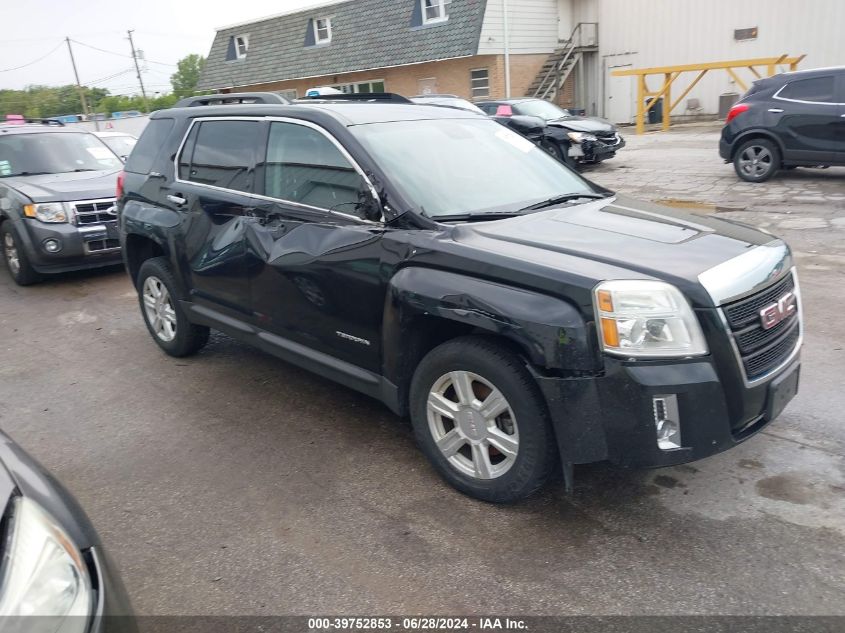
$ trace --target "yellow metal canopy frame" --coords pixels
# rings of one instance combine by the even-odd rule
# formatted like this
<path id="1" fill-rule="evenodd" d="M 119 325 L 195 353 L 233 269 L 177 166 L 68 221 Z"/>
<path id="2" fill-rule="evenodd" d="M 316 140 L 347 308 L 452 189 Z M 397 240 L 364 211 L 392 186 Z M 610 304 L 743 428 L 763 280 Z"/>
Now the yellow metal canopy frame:
<path id="1" fill-rule="evenodd" d="M 807 56 L 790 57 L 785 54 L 779 57 L 761 58 L 648 68 L 619 70 L 611 72 L 613 76 L 633 76 L 637 78 L 637 106 L 636 129 L 637 134 L 643 134 L 645 130 L 645 118 L 650 109 L 656 105 L 662 97 L 664 104 L 670 104 L 663 108 L 662 130 L 668 130 L 671 124 L 671 113 L 710 70 L 725 70 L 743 92 L 747 91 L 748 85 L 737 73 L 737 69 L 749 69 L 756 79 L 763 78 L 761 72 L 765 72 L 767 76 L 774 76 L 779 65 L 788 65 L 792 71 L 797 70 L 799 63 Z M 676 100 L 672 101 L 671 87 L 680 75 L 688 72 L 699 72 L 696 77 Z M 663 75 L 663 85 L 658 91 L 649 90 L 647 77 L 651 75 Z M 647 97 L 651 97 L 650 103 L 646 103 Z"/>

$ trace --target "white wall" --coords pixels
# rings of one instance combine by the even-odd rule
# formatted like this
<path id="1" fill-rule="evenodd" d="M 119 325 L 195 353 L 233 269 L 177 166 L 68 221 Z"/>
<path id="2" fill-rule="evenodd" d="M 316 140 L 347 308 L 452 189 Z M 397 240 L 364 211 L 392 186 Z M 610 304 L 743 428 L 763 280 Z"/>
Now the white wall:
<path id="1" fill-rule="evenodd" d="M 610 116 L 612 112 L 626 109 L 609 106 L 608 98 L 625 98 L 629 91 L 616 80 L 607 78 L 610 67 L 628 65 L 638 68 L 751 58 L 807 54 L 799 68 L 804 69 L 845 64 L 845 0 L 711 0 L 694 2 L 690 0 L 598 0 L 605 112 Z M 743 92 L 725 71 L 711 71 L 686 98 L 699 98 L 707 113 L 717 113 L 720 93 Z M 734 29 L 758 27 L 757 40 L 738 42 L 734 40 Z M 696 76 L 690 73 L 681 76 L 671 88 L 677 97 Z M 738 70 L 738 74 L 749 84 L 754 78 L 749 70 Z M 649 86 L 653 90 L 659 88 L 661 80 L 655 76 Z M 683 103 L 674 114 L 683 114 Z"/>
<path id="2" fill-rule="evenodd" d="M 508 0 L 509 10 L 510 52 L 514 54 L 549 54 L 558 47 L 559 17 L 558 0 Z M 504 50 L 504 37 L 503 0 L 488 0 L 479 43 L 479 54 L 502 54 Z"/>

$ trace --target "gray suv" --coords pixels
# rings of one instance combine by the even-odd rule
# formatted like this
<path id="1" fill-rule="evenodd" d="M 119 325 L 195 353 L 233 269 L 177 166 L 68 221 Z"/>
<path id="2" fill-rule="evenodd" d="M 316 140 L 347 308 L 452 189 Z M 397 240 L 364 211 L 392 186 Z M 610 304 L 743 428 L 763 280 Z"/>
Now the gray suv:
<path id="1" fill-rule="evenodd" d="M 114 207 L 117 176 L 123 162 L 100 139 L 88 132 L 68 129 L 54 121 L 0 125 L 0 241 L 6 266 L 13 280 L 21 286 L 38 282 L 44 274 L 92 268 L 120 263 L 121 259 Z"/>

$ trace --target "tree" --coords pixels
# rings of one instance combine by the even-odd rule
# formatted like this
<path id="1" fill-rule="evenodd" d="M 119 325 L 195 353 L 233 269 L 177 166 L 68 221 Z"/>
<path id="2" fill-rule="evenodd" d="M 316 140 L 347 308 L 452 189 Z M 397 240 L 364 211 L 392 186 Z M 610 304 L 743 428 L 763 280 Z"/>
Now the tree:
<path id="1" fill-rule="evenodd" d="M 173 88 L 173 94 L 179 97 L 191 96 L 196 90 L 196 87 L 199 81 L 200 75 L 205 63 L 205 58 L 197 54 L 190 54 L 177 62 L 177 70 L 171 77 L 171 84 Z"/>

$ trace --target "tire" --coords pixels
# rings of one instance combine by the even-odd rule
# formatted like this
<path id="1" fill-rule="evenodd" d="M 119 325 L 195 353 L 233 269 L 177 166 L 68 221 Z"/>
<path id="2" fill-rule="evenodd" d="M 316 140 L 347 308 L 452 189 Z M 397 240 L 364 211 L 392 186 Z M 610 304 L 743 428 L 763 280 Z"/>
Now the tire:
<path id="1" fill-rule="evenodd" d="M 565 148 L 560 144 L 553 141 L 545 140 L 541 142 L 541 148 L 562 163 L 574 170 L 577 169 L 577 163 L 568 155 L 568 148 Z"/>
<path id="2" fill-rule="evenodd" d="M 764 182 L 772 178 L 781 167 L 781 160 L 780 151 L 774 143 L 766 139 L 752 139 L 740 145 L 734 155 L 733 163 L 736 172 L 740 179 L 749 182 L 757 183 Z"/>
<path id="3" fill-rule="evenodd" d="M 0 226 L 0 248 L 3 254 L 3 260 L 8 272 L 15 283 L 21 286 L 31 285 L 42 280 L 41 274 L 36 271 L 30 263 L 25 249 L 10 221 L 5 221 Z"/>
<path id="4" fill-rule="evenodd" d="M 544 401 L 535 382 L 519 358 L 503 346 L 487 338 L 470 336 L 452 340 L 435 348 L 421 361 L 413 376 L 410 396 L 411 420 L 418 445 L 440 475 L 460 492 L 480 500 L 496 503 L 517 502 L 535 493 L 550 479 L 558 464 L 558 448 Z M 489 410 L 484 414 L 485 404 Z"/>
<path id="5" fill-rule="evenodd" d="M 140 268 L 137 281 L 140 308 L 147 328 L 154 340 L 164 352 L 173 357 L 186 357 L 194 354 L 204 347 L 209 340 L 210 328 L 190 323 L 178 300 L 182 298 L 174 279 L 168 260 L 164 257 L 156 257 L 145 261 Z"/>

